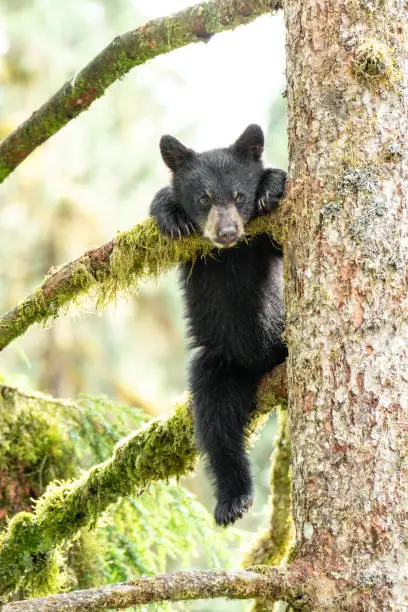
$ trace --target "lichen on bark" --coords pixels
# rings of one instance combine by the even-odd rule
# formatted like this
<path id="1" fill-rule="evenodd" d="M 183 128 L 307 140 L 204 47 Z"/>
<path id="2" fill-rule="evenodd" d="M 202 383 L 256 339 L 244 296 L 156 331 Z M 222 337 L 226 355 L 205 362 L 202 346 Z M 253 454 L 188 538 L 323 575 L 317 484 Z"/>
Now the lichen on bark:
<path id="1" fill-rule="evenodd" d="M 405 353 L 408 340 L 407 268 L 408 264 L 407 169 L 407 43 L 408 5 L 398 0 L 386 0 L 376 3 L 340 1 L 329 6 L 322 0 L 289 0 L 285 3 L 290 161 L 288 199 L 294 204 L 287 209 L 288 227 L 284 253 L 289 365 L 290 412 L 297 558 L 315 559 L 315 566 L 332 572 L 337 581 L 339 609 L 399 610 L 408 595 L 406 584 L 407 541 L 404 534 L 407 511 L 406 437 L 400 424 L 408 420 L 408 376 Z M 370 581 L 370 588 L 353 594 L 353 585 Z M 390 141 L 398 156 L 387 153 Z"/>

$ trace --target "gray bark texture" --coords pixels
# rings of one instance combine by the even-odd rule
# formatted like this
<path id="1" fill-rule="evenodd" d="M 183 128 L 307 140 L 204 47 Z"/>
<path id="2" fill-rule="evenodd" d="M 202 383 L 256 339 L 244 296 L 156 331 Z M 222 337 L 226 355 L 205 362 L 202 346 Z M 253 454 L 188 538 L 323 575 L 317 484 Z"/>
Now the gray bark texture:
<path id="1" fill-rule="evenodd" d="M 286 216 L 285 275 L 287 318 L 289 408 L 291 427 L 294 517 L 297 533 L 296 558 L 310 563 L 310 573 L 322 573 L 332 580 L 330 588 L 338 591 L 337 605 L 323 609 L 392 611 L 408 609 L 408 476 L 407 471 L 408 441 L 408 306 L 407 277 L 408 249 L 407 170 L 407 47 L 408 3 L 402 0 L 285 0 L 290 165 L 288 198 L 282 214 Z"/>

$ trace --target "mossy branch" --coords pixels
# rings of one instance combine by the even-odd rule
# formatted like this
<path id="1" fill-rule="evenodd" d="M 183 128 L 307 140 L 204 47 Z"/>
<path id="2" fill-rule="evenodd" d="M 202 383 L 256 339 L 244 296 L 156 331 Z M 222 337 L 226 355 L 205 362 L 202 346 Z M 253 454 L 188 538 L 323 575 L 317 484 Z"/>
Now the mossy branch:
<path id="1" fill-rule="evenodd" d="M 195 5 L 169 16 L 152 20 L 134 30 L 117 37 L 103 50 L 25 121 L 4 139 L 0 146 L 0 183 L 37 147 L 57 132 L 65 125 L 85 110 L 104 93 L 109 86 L 123 76 L 131 69 L 159 55 L 195 42 L 206 41 L 214 34 L 250 22 L 260 15 L 281 8 L 282 0 L 214 0 Z"/>
<path id="2" fill-rule="evenodd" d="M 129 230 L 122 233 L 106 244 L 88 251 L 77 259 L 51 271 L 40 286 L 30 295 L 0 318 L 0 351 L 14 339 L 24 333 L 33 323 L 45 323 L 48 319 L 57 317 L 61 310 L 92 290 L 99 305 L 103 305 L 114 299 L 117 294 L 130 289 L 134 290 L 140 280 L 149 276 L 157 276 L 178 263 L 203 257 L 215 249 L 212 244 L 201 236 L 196 235 L 174 240 L 167 239 L 162 237 L 154 220 L 150 218 Z M 245 229 L 249 240 L 255 234 L 268 233 L 276 238 L 278 234 L 278 224 L 273 225 L 278 213 L 271 217 L 257 218 Z"/>
<path id="3" fill-rule="evenodd" d="M 195 467 L 198 454 L 194 441 L 190 403 L 188 399 L 177 405 L 172 415 L 165 419 L 156 419 L 117 444 L 110 459 L 92 468 L 79 479 L 49 486 L 45 494 L 37 501 L 34 513 L 20 512 L 10 522 L 6 531 L 0 535 L 0 597 L 14 591 L 27 576 L 37 574 L 47 564 L 55 547 L 73 536 L 82 527 L 95 521 L 107 507 L 121 496 L 133 493 L 140 494 L 144 488 L 154 481 L 167 480 L 171 477 L 179 477 L 192 471 Z M 271 408 L 279 404 L 281 397 L 286 393 L 285 382 L 285 365 L 276 368 L 271 375 L 265 377 L 258 394 L 258 411 L 254 414 L 247 433 L 251 434 Z"/>
<path id="4" fill-rule="evenodd" d="M 286 408 L 279 411 L 279 431 L 272 459 L 271 478 L 272 504 L 270 524 L 268 530 L 258 538 L 251 550 L 245 556 L 243 566 L 247 567 L 254 565 L 279 565 L 287 554 L 294 537 L 294 528 L 292 516 L 291 489 L 291 461 L 288 412 Z"/>
<path id="5" fill-rule="evenodd" d="M 182 601 L 198 599 L 210 599 L 216 597 L 228 597 L 228 599 L 251 599 L 255 597 L 268 601 L 282 600 L 292 604 L 301 601 L 305 609 L 312 610 L 322 609 L 313 606 L 318 599 L 313 575 L 308 574 L 299 562 L 283 570 L 265 567 L 254 567 L 244 571 L 228 572 L 224 570 L 182 571 L 145 578 L 139 578 L 118 584 L 100 587 L 23 601 L 19 601 L 5 605 L 2 612 L 60 612 L 92 612 L 98 610 L 130 608 L 137 605 L 163 601 Z"/>
<path id="6" fill-rule="evenodd" d="M 104 609 L 121 609 L 161 601 L 177 601 L 226 597 L 230 599 L 245 599 L 258 598 L 270 601 L 283 600 L 291 603 L 301 599 L 303 604 L 309 604 L 308 609 L 316 610 L 313 602 L 317 600 L 314 595 L 313 576 L 308 576 L 302 567 L 294 565 L 284 570 L 264 567 L 255 567 L 245 571 L 228 572 L 224 570 L 190 571 L 182 571 L 150 577 L 143 577 L 119 584 L 99 587 L 8 604 L 3 608 L 3 612 L 91 612 Z"/>

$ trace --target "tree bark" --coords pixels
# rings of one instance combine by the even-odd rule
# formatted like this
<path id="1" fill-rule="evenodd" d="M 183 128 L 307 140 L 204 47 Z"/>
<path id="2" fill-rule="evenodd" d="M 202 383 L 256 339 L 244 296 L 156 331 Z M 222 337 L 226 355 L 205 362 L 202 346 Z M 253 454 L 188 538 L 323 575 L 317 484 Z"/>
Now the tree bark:
<path id="1" fill-rule="evenodd" d="M 408 500 L 407 447 L 408 415 L 408 307 L 407 276 L 408 254 L 407 178 L 407 44 L 408 4 L 400 0 L 340 0 L 330 3 L 325 0 L 285 0 L 288 95 L 290 170 L 285 258 L 289 390 L 293 476 L 294 516 L 297 534 L 297 558 L 308 559 L 311 567 L 331 575 L 341 596 L 340 610 L 401 610 L 408 608 L 407 523 Z M 353 584 L 366 584 L 366 590 L 353 594 Z"/>

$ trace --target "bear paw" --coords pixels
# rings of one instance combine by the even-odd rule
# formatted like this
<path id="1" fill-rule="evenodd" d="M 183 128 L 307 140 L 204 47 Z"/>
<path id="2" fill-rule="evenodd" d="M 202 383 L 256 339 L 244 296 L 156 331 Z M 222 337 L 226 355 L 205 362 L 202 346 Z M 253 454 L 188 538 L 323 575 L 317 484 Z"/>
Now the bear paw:
<path id="1" fill-rule="evenodd" d="M 165 216 L 156 218 L 157 224 L 162 235 L 168 236 L 173 239 L 178 239 L 183 236 L 187 236 L 194 233 L 195 229 L 193 223 L 183 215 L 179 214 L 176 210 L 171 215 L 169 214 Z"/>
<path id="2" fill-rule="evenodd" d="M 225 527 L 233 523 L 247 512 L 254 502 L 253 494 L 251 493 L 218 501 L 214 513 L 215 521 L 217 525 Z"/>
<path id="3" fill-rule="evenodd" d="M 154 217 L 162 235 L 172 238 L 180 238 L 194 232 L 195 228 L 193 223 L 187 216 L 183 210 L 176 205 L 172 188 L 168 185 L 157 192 L 150 206 L 150 215 Z"/>
<path id="4" fill-rule="evenodd" d="M 262 214 L 272 211 L 277 205 L 279 201 L 283 196 L 286 182 L 286 172 L 279 169 L 268 169 L 264 172 L 258 192 L 258 198 L 257 200 L 259 212 Z"/>

